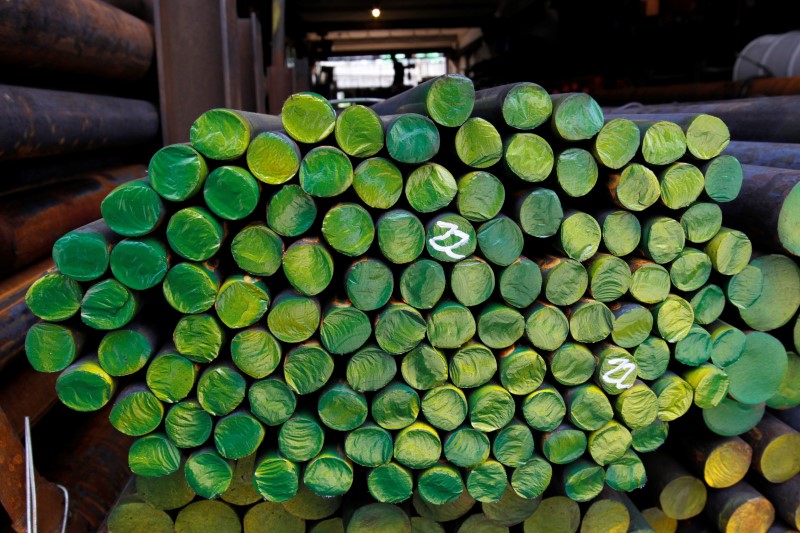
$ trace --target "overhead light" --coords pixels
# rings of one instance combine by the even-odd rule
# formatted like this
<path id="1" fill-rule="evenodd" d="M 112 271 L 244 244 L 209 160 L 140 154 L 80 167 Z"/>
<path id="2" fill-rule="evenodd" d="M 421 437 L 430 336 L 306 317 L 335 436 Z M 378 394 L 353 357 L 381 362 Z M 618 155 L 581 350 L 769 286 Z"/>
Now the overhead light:
<path id="1" fill-rule="evenodd" d="M 379 18 L 381 14 L 381 11 L 379 7 L 374 7 L 371 11 L 371 15 L 375 18 Z"/>

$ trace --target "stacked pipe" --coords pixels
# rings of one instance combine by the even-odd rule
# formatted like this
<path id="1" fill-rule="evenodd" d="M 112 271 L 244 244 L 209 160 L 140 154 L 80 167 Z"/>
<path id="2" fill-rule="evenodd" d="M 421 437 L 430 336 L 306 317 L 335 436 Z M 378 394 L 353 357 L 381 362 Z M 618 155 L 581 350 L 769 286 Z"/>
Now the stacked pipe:
<path id="1" fill-rule="evenodd" d="M 364 490 L 380 503 L 415 502 L 447 521 L 453 506 L 480 503 L 499 506 L 499 516 L 530 504 L 508 526 L 526 521 L 545 491 L 581 503 L 650 484 L 679 496 L 660 510 L 670 519 L 690 519 L 704 509 L 679 495 L 703 482 L 648 456 L 664 443 L 670 423 L 696 408 L 709 429 L 726 437 L 747 433 L 762 421 L 765 401 L 780 407 L 796 406 L 795 360 L 782 326 L 797 324 L 800 273 L 793 259 L 780 254 L 755 256 L 747 234 L 724 225 L 720 204 L 736 200 L 744 178 L 740 164 L 722 153 L 730 138 L 724 122 L 706 114 L 676 117 L 676 121 L 605 117 L 594 100 L 586 94 L 549 95 L 537 84 L 519 83 L 475 93 L 468 78 L 445 75 L 371 108 L 352 106 L 338 115 L 321 96 L 303 92 L 287 99 L 280 118 L 222 109 L 206 112 L 192 125 L 191 144 L 164 147 L 151 159 L 148 179 L 119 186 L 102 202 L 103 221 L 66 235 L 52 248 L 56 269 L 33 284 L 25 299 L 41 322 L 29 330 L 25 350 L 34 369 L 60 373 L 55 389 L 64 404 L 79 411 L 94 411 L 114 400 L 110 422 L 122 432 L 138 438 L 129 451 L 132 472 L 153 479 L 182 472 L 190 489 L 205 500 L 223 495 L 235 484 L 237 461 L 253 457 L 252 472 L 244 477 L 261 499 L 288 505 L 306 493 L 329 499 Z M 772 202 L 771 211 L 791 210 L 792 195 L 768 196 L 756 190 L 748 202 Z M 785 225 L 783 214 L 761 223 Z"/>

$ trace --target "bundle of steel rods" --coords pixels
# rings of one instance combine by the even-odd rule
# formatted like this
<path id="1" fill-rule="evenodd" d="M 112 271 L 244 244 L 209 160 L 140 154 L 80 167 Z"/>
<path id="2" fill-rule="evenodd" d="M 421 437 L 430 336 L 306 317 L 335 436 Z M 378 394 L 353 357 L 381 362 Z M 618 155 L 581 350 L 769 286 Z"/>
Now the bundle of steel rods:
<path id="1" fill-rule="evenodd" d="M 711 115 L 607 116 L 586 93 L 550 95 L 534 83 L 519 83 L 476 92 L 468 78 L 448 74 L 369 108 L 353 104 L 338 114 L 327 100 L 313 93 L 294 94 L 277 117 L 224 109 L 208 110 L 191 126 L 191 144 L 166 146 L 152 157 L 147 178 L 117 187 L 102 203 L 103 220 L 62 236 L 52 249 L 56 268 L 32 284 L 25 301 L 40 321 L 25 338 L 28 361 L 40 372 L 59 372 L 56 394 L 72 410 L 94 411 L 113 401 L 110 421 L 121 433 L 138 437 L 129 452 L 129 468 L 144 479 L 181 474 L 192 493 L 209 500 L 234 490 L 286 506 L 307 494 L 330 499 L 360 490 L 384 505 L 410 500 L 444 522 L 454 509 L 482 502 L 486 519 L 505 527 L 528 520 L 545 491 L 579 503 L 649 485 L 660 495 L 659 511 L 672 520 L 690 519 L 702 512 L 707 492 L 700 479 L 652 453 L 666 441 L 670 422 L 694 411 L 718 436 L 733 437 L 759 428 L 766 407 L 787 408 L 799 404 L 797 347 L 800 271 L 793 257 L 757 249 L 797 251 L 798 179 L 750 172 L 724 152 L 730 137 L 725 123 Z M 750 241 L 739 216 L 775 241 Z M 529 505 L 506 525 L 500 517 Z M 495 520 L 485 510 L 499 505 Z"/>

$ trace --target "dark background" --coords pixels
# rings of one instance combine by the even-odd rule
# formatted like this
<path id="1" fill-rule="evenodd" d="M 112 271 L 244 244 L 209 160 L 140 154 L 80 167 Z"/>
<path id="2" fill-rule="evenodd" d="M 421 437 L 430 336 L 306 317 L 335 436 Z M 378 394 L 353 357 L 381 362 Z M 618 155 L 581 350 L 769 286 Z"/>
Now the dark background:
<path id="1" fill-rule="evenodd" d="M 521 80 L 535 81 L 552 90 L 611 88 L 725 80 L 730 80 L 737 54 L 753 39 L 764 34 L 786 32 L 797 28 L 800 12 L 799 2 L 780 0 L 625 0 L 599 1 L 573 0 L 464 0 L 387 0 L 380 2 L 345 0 L 288 0 L 287 5 L 287 36 L 300 57 L 307 57 L 312 61 L 328 57 L 337 43 L 326 34 L 336 30 L 367 30 L 434 27 L 479 27 L 484 36 L 459 48 L 439 49 L 456 62 L 464 55 L 469 64 L 466 71 L 480 87 Z M 304 36 L 315 32 L 329 41 L 310 47 Z M 472 63 L 469 56 L 484 45 L 491 56 Z M 383 13 L 377 21 L 368 15 L 372 6 L 379 6 Z M 387 50 L 376 42 L 373 54 L 404 50 Z"/>

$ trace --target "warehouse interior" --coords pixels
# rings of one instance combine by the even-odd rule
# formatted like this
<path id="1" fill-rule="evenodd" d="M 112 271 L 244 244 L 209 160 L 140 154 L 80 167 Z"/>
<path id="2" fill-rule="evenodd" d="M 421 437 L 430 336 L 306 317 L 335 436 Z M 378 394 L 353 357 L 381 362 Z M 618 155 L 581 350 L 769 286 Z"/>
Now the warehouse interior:
<path id="1" fill-rule="evenodd" d="M 569 531 L 670 532 L 797 531 L 800 527 L 800 269 L 800 126 L 800 3 L 775 0 L 88 0 L 10 0 L 0 3 L 0 516 L 0 531 L 37 531 L 101 532 L 166 531 L 350 531 L 546 531 L 550 515 Z M 83 320 L 85 299 L 65 318 L 48 318 L 31 299 L 37 281 L 59 272 L 55 246 L 76 229 L 102 236 L 111 256 L 118 242 L 154 240 L 168 264 L 158 282 L 141 289 L 128 285 L 137 325 L 156 349 L 178 343 L 171 328 L 190 313 L 163 295 L 161 277 L 178 264 L 199 265 L 216 283 L 211 303 L 222 321 L 220 365 L 234 373 L 248 392 L 267 380 L 236 365 L 231 340 L 243 326 L 226 323 L 217 294 L 229 282 L 265 283 L 266 305 L 254 327 L 267 328 L 267 314 L 289 290 L 316 298 L 318 331 L 299 341 L 274 340 L 280 354 L 318 341 L 332 353 L 320 325 L 337 305 L 353 306 L 365 319 L 370 343 L 394 355 L 392 378 L 378 388 L 353 391 L 347 352 L 333 356 L 333 377 L 320 392 L 289 384 L 294 420 L 308 411 L 328 440 L 324 451 L 350 466 L 351 492 L 308 496 L 313 512 L 295 514 L 252 481 L 256 465 L 279 456 L 304 476 L 308 460 L 289 461 L 275 451 L 280 423 L 257 422 L 265 443 L 246 459 L 213 452 L 214 440 L 175 450 L 181 473 L 193 454 L 210 453 L 229 471 L 226 489 L 205 495 L 185 479 L 143 491 L 131 471 L 131 448 L 144 434 L 123 434 L 108 419 L 130 387 L 147 389 L 144 366 L 108 376 L 109 398 L 92 409 L 70 408 L 57 383 L 78 362 L 43 371 L 32 357 L 35 327 L 53 323 L 71 334 L 79 357 L 96 358 L 108 329 Z M 469 311 L 473 334 L 457 345 L 435 345 L 430 328 L 440 304 L 414 305 L 401 283 L 406 261 L 393 260 L 380 244 L 380 220 L 393 208 L 425 223 L 426 256 L 450 281 L 457 274 L 451 246 L 445 255 L 429 242 L 473 235 L 481 247 L 474 253 L 492 278 L 486 297 L 473 301 L 448 284 L 441 301 Z M 417 488 L 422 476 L 440 465 L 462 485 L 456 503 L 470 498 L 468 478 L 480 465 L 451 462 L 445 445 L 466 429 L 480 434 L 488 450 L 482 460 L 508 474 L 508 490 L 499 501 L 474 499 L 461 511 L 418 495 L 382 501 L 367 475 L 391 464 Z M 155 155 L 174 145 L 189 147 L 212 173 L 239 164 L 257 189 L 251 214 L 228 218 L 216 212 L 200 183 L 190 195 L 170 197 L 153 185 Z M 208 156 L 195 136 L 201 116 L 217 108 L 261 115 L 243 120 L 252 133 L 280 131 L 299 167 L 282 182 L 260 176 L 244 150 L 231 157 Z M 358 164 L 385 157 L 405 188 L 390 204 L 372 203 L 354 186 L 345 192 L 315 194 L 301 179 L 307 156 L 330 144 L 358 174 Z M 390 463 L 367 467 L 344 451 L 349 430 L 325 422 L 317 396 L 338 386 L 364 400 L 364 416 L 396 445 Z M 498 372 L 477 385 L 455 386 L 453 360 L 463 347 L 484 340 L 474 328 L 501 305 L 523 325 L 515 341 L 492 346 Z M 411 350 L 386 350 L 377 329 L 384 312 L 412 307 L 444 368 L 444 381 L 417 386 L 431 362 L 405 362 Z M 165 208 L 149 232 L 120 233 L 100 204 L 131 183 L 143 184 Z M 168 239 L 173 211 L 199 208 L 217 223 L 223 253 L 195 258 Z M 285 251 L 306 241 L 332 251 L 330 279 L 315 293 L 302 291 L 287 271 Z M 260 224 L 281 243 L 277 267 L 267 274 L 245 269 L 228 247 L 251 224 Z M 377 236 L 364 249 L 341 251 L 321 221 L 343 203 L 359 205 Z M 392 288 L 380 306 L 361 308 L 347 288 L 357 261 L 385 261 Z M 272 199 L 294 184 L 314 206 L 310 232 L 276 231 L 268 217 Z M 475 104 L 458 123 L 448 124 L 422 103 L 442 79 L 467 80 Z M 499 110 L 511 87 L 528 83 L 547 96 L 548 116 L 530 127 L 515 127 Z M 350 154 L 338 117 L 353 109 L 369 108 L 380 132 L 379 146 L 367 156 Z M 442 452 L 430 466 L 410 466 L 396 455 L 399 436 L 418 423 L 433 431 Z M 334 117 L 326 134 L 306 141 L 303 128 L 317 120 L 306 108 L 296 134 L 284 119 L 290 98 L 312 91 Z M 466 215 L 468 175 L 496 173 L 504 198 L 491 216 Z M 408 389 L 418 403 L 414 425 L 386 425 L 375 416 L 377 399 L 391 387 Z M 634 152 L 619 167 L 603 158 L 598 131 L 617 119 L 636 125 Z M 508 146 L 519 135 L 535 136 L 548 148 L 550 165 L 539 177 L 508 163 Z M 451 167 L 452 197 L 440 204 L 408 192 L 415 168 Z M 525 253 L 538 275 L 536 296 L 519 306 L 502 292 L 501 278 Z M 445 386 L 464 401 L 464 415 L 454 427 L 424 424 L 425 398 Z M 525 346 L 542 364 L 535 388 L 517 393 L 501 362 Z M 436 150 L 389 144 L 390 131 L 409 114 L 422 115 Z M 574 299 L 546 295 L 548 275 L 564 261 L 576 264 L 588 281 Z M 460 152 L 461 133 L 473 119 L 489 125 L 500 146 L 497 157 Z M 483 387 L 503 389 L 513 417 L 498 427 L 474 417 Z M 522 205 L 544 189 L 554 197 L 559 215 L 554 230 L 538 234 Z M 580 94 L 584 119 L 598 128 L 572 139 L 555 120 L 559 103 Z M 494 249 L 479 241 L 490 220 L 507 221 L 519 235 L 518 259 L 490 259 L 510 236 L 501 232 Z M 619 254 L 605 236 L 610 213 L 634 213 L 636 244 Z M 592 280 L 608 257 L 623 266 L 626 287 L 606 300 L 592 292 Z M 591 387 L 608 405 L 609 419 L 597 427 L 576 422 L 574 402 Z M 651 320 L 642 339 L 623 346 L 610 329 L 634 306 Z M 525 421 L 540 391 L 557 396 L 565 411 L 551 428 Z M 503 462 L 495 445 L 523 425 L 532 445 L 528 462 Z M 595 173 L 589 185 L 562 183 L 558 167 L 567 152 L 587 157 Z M 206 362 L 185 357 L 192 370 L 189 390 L 179 400 L 158 399 L 158 435 L 164 436 L 163 414 L 197 396 Z M 588 356 L 592 371 L 574 384 L 556 374 L 558 353 Z M 666 279 L 666 293 L 653 300 L 635 293 L 630 281 L 649 268 Z M 230 522 L 194 517 L 178 527 L 183 510 L 207 500 L 226 507 Z M 553 308 L 565 325 L 564 338 L 552 345 L 531 332 Z M 621 374 L 637 352 L 656 359 L 656 340 L 668 355 L 662 369 Z M 555 461 L 544 448 L 558 436 L 583 439 L 582 453 Z M 597 227 L 597 243 L 587 255 L 578 229 L 563 229 L 576 212 Z M 672 138 L 665 133 L 646 154 L 646 134 L 665 122 L 679 132 L 682 150 L 671 158 Z M 599 304 L 603 314 L 586 319 L 589 330 L 608 320 L 605 336 L 581 335 L 577 312 Z M 675 307 L 691 303 L 692 318 L 679 340 L 671 332 Z M 706 188 L 679 176 L 674 190 L 665 184 L 673 164 L 690 166 Z M 619 188 L 630 168 L 652 180 L 626 198 Z M 112 265 L 94 278 L 68 280 L 84 296 L 99 279 L 121 278 Z M 741 345 L 733 363 L 714 360 L 717 338 L 723 351 L 734 336 Z M 540 483 L 537 459 L 548 465 L 547 481 L 535 497 L 512 484 Z M 607 460 L 590 451 L 627 440 L 620 454 Z M 612 374 L 647 400 L 606 388 Z M 699 141 L 688 131 L 710 114 L 723 120 L 707 126 Z M 681 235 L 674 255 L 659 250 L 675 227 Z M 711 291 L 725 309 L 703 322 Z M 625 490 L 620 478 L 646 475 L 649 484 Z M 173 507 L 157 499 L 185 490 L 192 495 Z M 723 387 L 714 401 L 698 399 L 702 387 Z M 734 193 L 709 183 L 738 175 Z M 653 419 L 641 426 L 639 401 L 653 410 Z M 445 217 L 457 212 L 472 232 Z M 719 151 L 708 152 L 718 135 L 726 136 Z M 250 396 L 232 414 L 240 414 L 256 401 Z M 717 227 L 705 237 L 697 235 L 716 218 Z M 574 290 L 577 277 L 554 281 Z M 431 237 L 436 221 L 448 232 Z M 478 290 L 469 276 L 466 292 Z M 535 207 L 549 214 L 553 203 Z"/>

